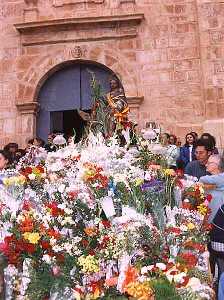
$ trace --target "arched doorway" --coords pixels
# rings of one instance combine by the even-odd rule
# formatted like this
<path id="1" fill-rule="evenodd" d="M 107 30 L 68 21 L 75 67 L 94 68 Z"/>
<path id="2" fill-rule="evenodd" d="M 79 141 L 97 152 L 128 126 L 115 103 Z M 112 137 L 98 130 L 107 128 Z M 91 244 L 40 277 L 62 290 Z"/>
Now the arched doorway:
<path id="1" fill-rule="evenodd" d="M 95 74 L 96 78 L 100 82 L 103 93 L 109 92 L 109 78 L 116 75 L 109 69 L 102 65 L 91 62 L 79 62 L 65 64 L 52 74 L 48 78 L 44 83 L 39 91 L 38 100 L 40 108 L 37 118 L 37 136 L 46 141 L 49 133 L 55 131 L 62 132 L 67 135 L 72 134 L 74 129 L 76 131 L 77 139 L 80 139 L 85 125 L 77 112 L 78 108 L 85 111 L 91 110 L 92 104 L 91 75 L 92 71 Z"/>

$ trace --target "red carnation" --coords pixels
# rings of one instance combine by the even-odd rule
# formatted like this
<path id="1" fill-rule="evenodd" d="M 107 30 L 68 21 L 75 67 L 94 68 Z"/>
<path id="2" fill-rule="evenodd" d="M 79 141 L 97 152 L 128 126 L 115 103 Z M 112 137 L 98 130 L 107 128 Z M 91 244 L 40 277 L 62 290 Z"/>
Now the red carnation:
<path id="1" fill-rule="evenodd" d="M 51 246 L 49 242 L 44 240 L 43 239 L 40 243 L 42 248 L 45 250 L 51 249 Z"/>
<path id="2" fill-rule="evenodd" d="M 111 225 L 110 221 L 106 220 L 102 220 L 102 223 L 105 228 L 110 228 L 111 226 Z"/>
<path id="3" fill-rule="evenodd" d="M 211 194 L 209 194 L 206 196 L 206 200 L 209 202 L 211 202 L 212 198 L 213 198 Z"/>

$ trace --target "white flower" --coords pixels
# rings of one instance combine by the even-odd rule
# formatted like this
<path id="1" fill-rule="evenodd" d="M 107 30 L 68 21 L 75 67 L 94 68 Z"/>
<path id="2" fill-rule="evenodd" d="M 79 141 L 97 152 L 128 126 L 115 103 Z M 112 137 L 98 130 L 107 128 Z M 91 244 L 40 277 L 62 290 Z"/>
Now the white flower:
<path id="1" fill-rule="evenodd" d="M 187 286 L 188 287 L 189 287 L 194 291 L 196 291 L 197 290 L 200 285 L 201 287 L 201 283 L 199 279 L 195 277 L 191 277 L 193 278 L 190 278 L 188 283 Z"/>
<path id="2" fill-rule="evenodd" d="M 61 193 L 63 193 L 66 187 L 64 184 L 62 184 L 58 187 L 58 191 Z"/>
<path id="3" fill-rule="evenodd" d="M 28 178 L 31 180 L 35 180 L 36 176 L 36 175 L 32 173 L 28 175 Z"/>
<path id="4" fill-rule="evenodd" d="M 163 263 L 156 263 L 156 267 L 157 267 L 163 271 L 167 270 L 166 269 L 166 265 Z"/>
<path id="5" fill-rule="evenodd" d="M 146 171 L 145 175 L 144 179 L 145 177 L 145 180 L 150 181 L 152 177 L 151 176 L 150 172 Z"/>
<path id="6" fill-rule="evenodd" d="M 62 247 L 58 245 L 54 245 L 52 248 L 54 252 L 59 252 L 63 251 L 63 248 Z"/>
<path id="7" fill-rule="evenodd" d="M 57 240 L 56 239 L 52 237 L 50 240 L 50 245 L 53 246 L 57 243 Z"/>
<path id="8" fill-rule="evenodd" d="M 48 254 L 44 254 L 42 258 L 43 261 L 50 265 L 52 261 L 52 256 L 51 258 Z"/>
<path id="9" fill-rule="evenodd" d="M 69 217 L 65 217 L 64 220 L 63 219 L 61 223 L 63 227 L 65 225 L 67 224 L 71 225 L 75 224 L 74 219 L 73 221 L 72 217 L 68 216 Z"/>

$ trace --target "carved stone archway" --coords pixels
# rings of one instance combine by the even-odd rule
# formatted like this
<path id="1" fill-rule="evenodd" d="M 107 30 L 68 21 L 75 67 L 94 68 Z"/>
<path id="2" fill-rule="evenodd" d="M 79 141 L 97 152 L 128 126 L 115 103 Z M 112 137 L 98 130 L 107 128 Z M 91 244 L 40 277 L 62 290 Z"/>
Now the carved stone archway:
<path id="1" fill-rule="evenodd" d="M 42 85 L 49 76 L 64 65 L 76 61 L 78 62 L 83 61 L 90 61 L 104 66 L 110 69 L 113 73 L 117 75 L 122 82 L 128 99 L 129 100 L 132 113 L 136 115 L 136 121 L 138 121 L 138 110 L 139 106 L 143 100 L 139 91 L 138 77 L 135 71 L 124 56 L 116 51 L 108 48 L 107 49 L 99 47 L 88 47 L 87 45 L 77 46 L 64 48 L 64 50 L 53 51 L 47 55 L 43 56 L 39 56 L 34 59 L 30 60 L 30 64 L 27 62 L 28 67 L 21 78 L 19 78 L 19 83 L 17 87 L 16 105 L 23 118 L 29 119 L 29 124 L 32 123 L 31 125 L 33 129 L 33 135 L 35 135 L 36 129 L 36 113 L 38 109 L 38 94 Z"/>

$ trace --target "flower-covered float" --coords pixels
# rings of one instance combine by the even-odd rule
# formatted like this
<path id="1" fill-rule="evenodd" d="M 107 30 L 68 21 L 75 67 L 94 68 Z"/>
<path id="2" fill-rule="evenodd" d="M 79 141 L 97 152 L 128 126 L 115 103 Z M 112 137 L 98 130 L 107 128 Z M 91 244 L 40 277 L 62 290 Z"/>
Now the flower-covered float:
<path id="1" fill-rule="evenodd" d="M 6 171 L 1 174 L 1 199 L 0 212 L 1 239 L 0 248 L 2 260 L 6 264 L 2 268 L 2 277 L 4 274 L 4 299 L 46 300 L 51 299 L 135 299 L 139 300 L 166 299 L 213 299 L 213 291 L 210 286 L 211 280 L 209 274 L 207 244 L 209 227 L 206 222 L 207 210 L 202 188 L 199 192 L 188 194 L 182 204 L 176 203 L 174 195 L 175 188 L 185 189 L 177 173 L 167 168 L 162 155 L 152 153 L 146 141 L 139 140 L 138 147 L 130 148 L 120 147 L 115 138 L 105 140 L 101 134 L 96 135 L 90 134 L 84 143 L 71 144 L 55 152 L 47 153 L 43 150 L 34 148 L 22 159 L 15 170 Z M 189 206 L 190 196 L 198 204 Z"/>

